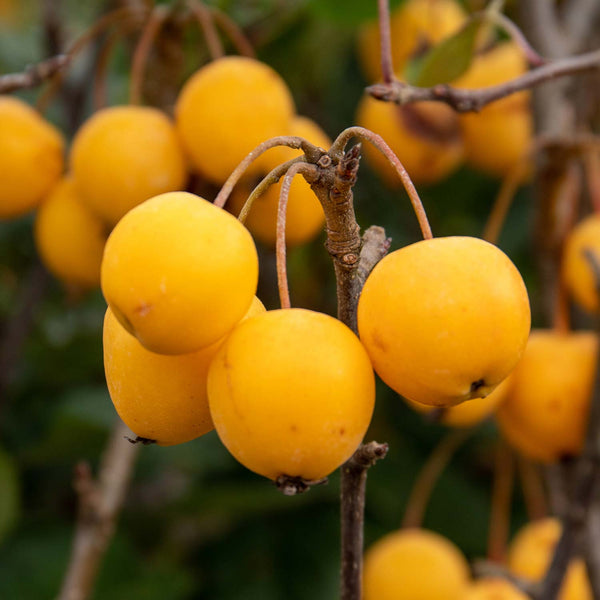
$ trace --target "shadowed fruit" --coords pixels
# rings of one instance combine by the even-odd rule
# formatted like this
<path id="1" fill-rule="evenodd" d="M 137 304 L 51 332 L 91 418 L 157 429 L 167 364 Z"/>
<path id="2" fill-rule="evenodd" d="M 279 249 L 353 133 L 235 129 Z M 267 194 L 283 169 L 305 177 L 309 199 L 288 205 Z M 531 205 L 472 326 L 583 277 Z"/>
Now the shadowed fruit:
<path id="1" fill-rule="evenodd" d="M 6 219 L 20 216 L 35 208 L 50 192 L 61 176 L 64 168 L 64 139 L 59 130 L 45 120 L 32 108 L 24 102 L 16 98 L 0 95 L 0 219 Z"/>
<path id="2" fill-rule="evenodd" d="M 289 194 L 286 215 L 286 242 L 288 246 L 300 245 L 309 241 L 322 230 L 325 220 L 323 209 L 318 199 L 308 184 L 300 174 L 293 179 Z M 281 182 L 272 186 L 254 202 L 246 220 L 245 224 L 256 239 L 267 245 L 274 246 L 276 242 L 277 213 L 281 186 Z M 288 135 L 303 137 L 311 143 L 324 149 L 329 149 L 331 140 L 313 120 L 298 115 L 292 119 Z M 264 161 L 266 172 L 298 156 L 302 156 L 302 151 L 284 147 L 277 147 L 265 152 Z M 252 190 L 247 186 L 238 186 L 231 198 L 229 207 L 235 215 L 239 213 Z"/>
<path id="3" fill-rule="evenodd" d="M 183 87 L 178 98 L 175 110 L 177 130 L 194 167 L 209 180 L 218 184 L 223 183 L 245 156 L 259 144 L 274 136 L 286 134 L 295 110 L 293 100 L 285 83 L 275 71 L 265 64 L 247 57 L 231 56 L 213 61 L 196 72 Z M 263 166 L 260 159 L 254 163 L 248 172 L 255 173 Z"/>
<path id="4" fill-rule="evenodd" d="M 185 192 L 173 192 L 152 198 L 129 212 L 116 226 L 107 241 L 101 271 L 102 289 L 107 302 L 123 326 L 149 350 L 163 354 L 179 354 L 196 351 L 215 342 L 233 328 L 246 312 L 256 290 L 258 271 L 258 260 L 253 240 L 247 229 L 230 214 L 199 197 Z"/>
<path id="5" fill-rule="evenodd" d="M 112 401 L 120 417 L 137 436 L 147 439 L 154 440 L 160 445 L 171 445 L 187 442 L 214 429 L 208 406 L 206 383 L 210 363 L 223 341 L 222 339 L 197 352 L 173 356 L 156 354 L 147 350 L 119 324 L 109 307 L 105 316 L 103 337 L 105 374 Z M 255 297 L 245 317 L 250 317 L 265 311 L 261 302 Z"/>
<path id="6" fill-rule="evenodd" d="M 108 233 L 104 222 L 82 203 L 71 178 L 63 178 L 56 186 L 38 210 L 35 223 L 35 239 L 38 252 L 45 266 L 59 279 L 68 284 L 72 284 L 86 288 L 92 288 L 100 285 L 100 270 L 104 247 Z"/>
<path id="7" fill-rule="evenodd" d="M 74 180 L 83 201 L 109 224 L 114 225 L 127 212 L 144 201 L 159 194 L 182 189 L 187 177 L 185 161 L 173 124 L 167 116 L 155 108 L 135 106 L 120 106 L 100 110 L 84 123 L 74 138 L 70 156 L 70 164 Z"/>
<path id="8" fill-rule="evenodd" d="M 497 577 L 485 577 L 473 582 L 466 593 L 463 600 L 529 600 L 529 597 L 505 579 Z"/>
<path id="9" fill-rule="evenodd" d="M 590 399 L 596 365 L 597 343 L 596 335 L 591 332 L 576 332 L 564 333 L 548 330 L 533 330 L 522 358 L 512 376 L 509 394 L 497 413 L 500 428 L 511 444 L 528 457 L 546 462 L 558 461 L 563 456 L 579 454 L 582 448 L 588 416 Z"/>
<path id="10" fill-rule="evenodd" d="M 223 443 L 235 458 L 250 470 L 271 479 L 284 475 L 312 480 L 327 476 L 351 456 L 361 442 L 370 422 L 375 398 L 374 375 L 366 352 L 353 332 L 338 320 L 323 314 L 301 309 L 273 310 L 246 321 L 236 327 L 219 350 L 210 368 L 208 379 L 209 406 L 216 429 Z"/>
<path id="11" fill-rule="evenodd" d="M 392 103 L 379 101 L 368 95 L 364 95 L 358 107 L 356 119 L 357 124 L 382 136 L 403 165 L 415 183 L 433 183 L 445 178 L 460 165 L 464 154 L 457 116 L 452 109 L 439 102 L 423 102 L 401 107 Z M 382 153 L 370 144 L 364 144 L 363 151 L 367 162 L 384 180 L 391 187 L 399 187 L 401 184 L 399 176 Z"/>
<path id="12" fill-rule="evenodd" d="M 584 255 L 584 250 L 588 249 L 595 256 L 596 260 L 600 265 L 600 215 L 594 213 L 583 220 L 572 230 L 565 243 L 562 267 L 562 274 L 568 289 L 578 303 L 586 310 L 593 313 L 597 313 L 599 309 L 599 304 L 598 290 L 594 273 L 591 263 Z"/>
<path id="13" fill-rule="evenodd" d="M 363 600 L 463 600 L 468 586 L 469 572 L 467 561 L 458 548 L 447 539 L 433 532 L 417 529 L 405 529 L 386 535 L 370 547 L 365 554 L 363 584 Z"/>
<path id="14" fill-rule="evenodd" d="M 519 272 L 507 256 L 495 246 L 477 238 L 463 237 L 449 237 L 424 240 L 391 253 L 379 262 L 368 277 L 358 303 L 358 327 L 361 339 L 367 350 L 377 373 L 392 389 L 411 400 L 435 406 L 452 406 L 463 401 L 488 395 L 512 370 L 520 358 L 526 343 L 530 326 L 530 312 L 527 292 Z"/>
<path id="15" fill-rule="evenodd" d="M 516 535 L 509 548 L 507 561 L 510 571 L 516 575 L 536 581 L 541 580 L 545 573 L 554 554 L 554 550 L 560 536 L 562 527 L 558 519 L 552 518 L 547 518 L 531 522 L 523 527 Z M 558 596 L 558 600 L 592 600 L 593 597 L 583 559 L 578 559 L 571 560 Z"/>

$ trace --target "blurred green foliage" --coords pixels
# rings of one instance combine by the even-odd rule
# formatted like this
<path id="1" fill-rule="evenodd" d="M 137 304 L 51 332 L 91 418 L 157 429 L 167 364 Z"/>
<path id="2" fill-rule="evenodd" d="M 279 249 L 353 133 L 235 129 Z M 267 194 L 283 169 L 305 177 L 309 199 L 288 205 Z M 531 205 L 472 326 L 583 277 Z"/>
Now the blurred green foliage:
<path id="1" fill-rule="evenodd" d="M 339 562 L 338 477 L 300 497 L 284 498 L 271 484 L 238 466 L 212 434 L 176 448 L 142 447 L 129 498 L 120 517 L 118 531 L 102 567 L 94 598 L 117 600 L 135 598 L 181 600 L 196 598 L 227 600 L 331 599 L 337 596 Z M 115 415 L 103 379 L 101 336 L 104 301 L 98 291 L 74 300 L 57 282 L 42 278 L 43 290 L 0 407 L 0 598 L 26 600 L 50 598 L 57 593 L 68 559 L 77 507 L 72 482 L 73 465 L 84 459 L 96 467 Z M 290 84 L 300 112 L 316 119 L 332 137 L 353 123 L 354 111 L 366 83 L 359 71 L 354 47 L 358 26 L 375 15 L 375 0 L 221 1 L 219 5 L 247 28 L 258 45 L 259 57 L 276 68 Z M 390 442 L 389 456 L 368 473 L 366 544 L 399 526 L 407 498 L 419 469 L 446 430 L 424 421 L 383 385 L 379 385 L 377 410 L 367 438 Z M 426 513 L 425 525 L 449 537 L 471 558 L 486 554 L 496 428 L 489 424 L 480 427 L 442 476 Z M 443 183 L 420 190 L 436 235 L 479 235 L 500 184 L 465 167 Z M 22 313 L 21 295 L 26 286 L 41 282 L 32 237 L 32 216 L 0 224 L 0 315 L 4 328 Z M 357 211 L 361 225 L 384 224 L 395 248 L 419 239 L 418 226 L 404 192 L 391 192 L 364 164 L 355 191 Z M 335 314 L 335 288 L 331 266 L 321 239 L 289 253 L 291 303 Z M 44 55 L 39 2 L 15 2 L 16 15 L 0 26 L 0 72 L 17 71 Z M 530 249 L 533 208 L 528 189 L 520 191 L 499 242 L 521 269 L 531 290 L 536 288 Z M 63 1 L 63 22 L 71 38 L 91 23 L 103 3 Z M 109 91 L 111 104 L 125 101 L 129 65 L 125 48 L 110 65 Z M 270 309 L 277 305 L 273 252 L 262 248 L 260 295 Z M 191 40 L 188 59 L 190 72 L 202 62 Z M 525 520 L 521 498 L 514 505 L 515 525 Z M 62 113 L 53 105 L 49 117 L 65 129 Z M 20 94 L 33 101 L 37 91 Z"/>

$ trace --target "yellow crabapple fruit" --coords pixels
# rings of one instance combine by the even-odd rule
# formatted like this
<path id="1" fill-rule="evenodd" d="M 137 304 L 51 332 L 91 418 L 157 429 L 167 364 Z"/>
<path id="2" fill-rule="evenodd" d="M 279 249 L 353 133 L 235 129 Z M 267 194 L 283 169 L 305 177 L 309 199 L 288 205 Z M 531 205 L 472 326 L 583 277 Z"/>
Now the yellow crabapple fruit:
<path id="1" fill-rule="evenodd" d="M 498 410 L 497 416 L 501 430 L 511 444 L 528 457 L 545 462 L 557 461 L 563 456 L 579 454 L 583 444 L 596 365 L 597 345 L 596 335 L 591 332 L 562 332 L 547 330 L 533 330 L 522 358 L 511 376 L 511 384 L 508 397 Z"/>
<path id="2" fill-rule="evenodd" d="M 60 131 L 44 119 L 31 107 L 19 99 L 7 96 L 0 96 L 0 219 L 6 219 L 20 216 L 34 209 L 48 195 L 63 173 L 64 165 L 64 139 Z"/>
<path id="3" fill-rule="evenodd" d="M 281 476 L 299 477 L 309 480 L 325 477 L 350 457 L 363 439 L 373 412 L 375 392 L 374 374 L 366 352 L 355 334 L 338 320 L 324 314 L 302 309 L 281 309 L 267 312 L 239 324 L 227 338 L 211 364 L 208 377 L 208 391 L 210 411 L 220 439 L 234 457 L 250 470 L 274 480 Z"/>
<path id="4" fill-rule="evenodd" d="M 38 252 L 43 263 L 56 277 L 66 283 L 87 288 L 94 288 L 100 286 L 100 270 L 104 248 L 108 234 L 107 229 L 103 221 L 82 202 L 71 178 L 66 176 L 55 187 L 37 211 L 35 225 L 35 239 Z"/>
<path id="5" fill-rule="evenodd" d="M 530 311 L 527 291 L 518 270 L 506 255 L 495 246 L 480 239 L 468 237 L 448 237 L 424 240 L 402 248 L 384 257 L 375 267 L 367 279 L 359 299 L 357 316 L 359 333 L 379 376 L 395 391 L 410 400 L 436 406 L 451 406 L 470 399 L 487 396 L 510 373 L 519 360 L 526 343 L 530 326 Z"/>
<path id="6" fill-rule="evenodd" d="M 562 531 L 560 520 L 553 518 L 546 518 L 528 523 L 518 532 L 509 547 L 507 562 L 509 570 L 516 575 L 535 581 L 540 581 L 544 576 L 554 554 L 554 550 Z M 593 598 L 584 561 L 578 558 L 573 558 L 570 562 L 558 596 L 558 600 L 589 600 Z"/>
<path id="7" fill-rule="evenodd" d="M 252 58 L 237 56 L 229 56 L 215 60 L 198 70 L 184 85 L 176 102 L 175 114 L 178 133 L 194 167 L 209 180 L 218 184 L 223 183 L 245 156 L 259 144 L 272 137 L 286 134 L 295 109 L 292 97 L 284 81 L 271 67 Z M 261 167 L 261 159 L 253 163 L 248 173 L 256 173 Z"/>
<path id="8" fill-rule="evenodd" d="M 529 600 L 529 597 L 504 578 L 498 577 L 485 577 L 472 582 L 464 596 L 463 600 Z"/>
<path id="9" fill-rule="evenodd" d="M 390 28 L 393 64 L 397 70 L 402 70 L 406 62 L 414 55 L 422 51 L 425 46 L 433 45 L 459 30 L 466 20 L 466 13 L 459 3 L 454 0 L 408 0 L 391 13 Z M 381 80 L 381 55 L 378 22 L 370 22 L 360 30 L 358 41 L 358 54 L 363 72 L 370 83 Z"/>
<path id="10" fill-rule="evenodd" d="M 440 535 L 430 531 L 418 529 L 404 529 L 386 535 L 370 547 L 365 554 L 363 581 L 363 600 L 464 600 L 469 580 L 469 568 L 465 557 L 453 543 Z"/>
<path id="11" fill-rule="evenodd" d="M 122 327 L 108 307 L 105 318 L 103 336 L 105 374 L 110 395 L 119 416 L 136 435 L 165 446 L 187 442 L 214 429 L 208 406 L 206 385 L 209 366 L 223 339 L 195 352 L 171 356 L 153 353 L 146 349 Z M 264 306 L 255 296 L 244 319 L 265 312 Z"/>
<path id="12" fill-rule="evenodd" d="M 585 249 L 590 251 L 600 265 L 600 214 L 592 214 L 577 224 L 568 236 L 565 242 L 562 265 L 562 276 L 569 291 L 580 306 L 592 313 L 597 313 L 600 307 L 597 284 L 592 265 L 584 253 Z"/>
<path id="13" fill-rule="evenodd" d="M 233 328 L 246 312 L 256 290 L 258 274 L 258 258 L 252 237 L 246 228 L 230 214 L 199 197 L 186 192 L 172 192 L 154 197 L 133 209 L 122 218 L 109 236 L 105 249 L 101 272 L 101 285 L 106 300 L 121 324 L 149 350 L 163 354 L 180 354 L 192 352 L 215 342 Z"/>
<path id="14" fill-rule="evenodd" d="M 325 220 L 323 209 L 317 197 L 302 176 L 298 175 L 293 180 L 289 194 L 286 215 L 286 243 L 289 247 L 306 243 L 316 236 L 323 228 Z M 246 219 L 245 224 L 254 237 L 265 245 L 274 246 L 276 242 L 276 232 L 278 205 L 282 182 L 272 186 L 254 202 Z M 313 144 L 327 150 L 332 142 L 315 122 L 306 117 L 297 116 L 292 119 L 288 134 L 304 138 Z M 264 163 L 266 172 L 302 154 L 302 150 L 296 150 L 286 147 L 275 147 L 264 154 Z M 238 186 L 232 195 L 229 207 L 235 215 L 239 213 L 251 192 L 249 186 Z"/>
<path id="15" fill-rule="evenodd" d="M 172 121 L 156 108 L 136 106 L 117 106 L 100 110 L 86 121 L 75 135 L 70 154 L 70 164 L 74 180 L 83 201 L 109 224 L 115 225 L 126 212 L 155 195 L 182 189 L 187 179 L 185 159 Z"/>
<path id="16" fill-rule="evenodd" d="M 488 395 L 484 398 L 478 398 L 466 401 L 454 406 L 442 409 L 442 413 L 440 418 L 440 422 L 447 426 L 460 428 L 465 427 L 472 427 L 480 423 L 493 414 L 508 395 L 510 376 L 504 380 Z M 409 400 L 405 398 L 406 403 L 418 412 L 429 413 L 437 408 L 436 407 Z"/>
<path id="17" fill-rule="evenodd" d="M 463 136 L 466 162 L 475 168 L 496 176 L 505 176 L 520 161 L 526 160 L 533 136 L 533 118 L 530 106 L 530 92 L 523 91 L 491 103 L 478 112 L 460 115 L 460 124 Z M 515 42 L 505 42 L 476 57 L 468 71 L 452 84 L 460 88 L 483 88 L 503 83 L 527 72 L 527 63 L 522 50 Z"/>
<path id="18" fill-rule="evenodd" d="M 357 124 L 378 134 L 384 139 L 399 159 L 415 183 L 434 183 L 445 178 L 459 166 L 463 159 L 464 152 L 459 127 L 458 117 L 450 107 L 438 102 L 421 102 L 406 106 L 398 106 L 393 103 L 379 101 L 366 94 L 362 98 L 357 111 L 356 120 Z M 400 179 L 396 172 L 382 153 L 370 144 L 365 144 L 363 152 L 368 163 L 390 187 L 400 187 Z"/>

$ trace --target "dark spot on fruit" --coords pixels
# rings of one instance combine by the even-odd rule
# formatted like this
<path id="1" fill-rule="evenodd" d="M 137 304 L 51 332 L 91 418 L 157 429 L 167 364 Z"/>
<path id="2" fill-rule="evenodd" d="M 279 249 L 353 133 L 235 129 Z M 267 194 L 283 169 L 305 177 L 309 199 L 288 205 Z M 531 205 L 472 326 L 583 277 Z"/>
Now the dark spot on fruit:
<path id="1" fill-rule="evenodd" d="M 484 379 L 479 379 L 479 380 L 472 382 L 470 388 L 471 393 L 473 393 L 479 390 L 480 388 L 485 386 L 485 382 Z"/>
<path id="2" fill-rule="evenodd" d="M 344 435 L 346 431 L 344 427 L 340 428 L 339 432 L 342 437 Z"/>
<path id="3" fill-rule="evenodd" d="M 387 350 L 387 345 L 383 340 L 380 335 L 378 331 L 374 331 L 373 334 L 373 343 L 384 352 L 388 351 Z"/>
<path id="4" fill-rule="evenodd" d="M 153 305 L 145 303 L 142 303 L 134 309 L 134 312 L 138 314 L 139 316 L 143 317 L 147 315 L 150 311 Z"/>
<path id="5" fill-rule="evenodd" d="M 126 440 L 133 444 L 151 445 L 157 443 L 157 440 L 154 440 L 149 438 L 145 438 L 140 436 L 136 436 L 135 438 L 132 438 L 128 436 L 124 436 Z"/>
<path id="6" fill-rule="evenodd" d="M 298 427 L 294 424 L 290 426 L 290 430 L 293 432 L 297 432 L 298 431 Z"/>

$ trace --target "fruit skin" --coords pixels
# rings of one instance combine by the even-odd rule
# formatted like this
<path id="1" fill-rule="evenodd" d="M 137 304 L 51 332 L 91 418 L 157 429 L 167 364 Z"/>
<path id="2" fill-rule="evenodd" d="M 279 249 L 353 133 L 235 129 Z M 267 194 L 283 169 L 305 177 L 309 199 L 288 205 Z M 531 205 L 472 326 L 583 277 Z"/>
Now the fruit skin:
<path id="1" fill-rule="evenodd" d="M 74 180 L 81 196 L 90 208 L 110 224 L 114 225 L 131 209 L 146 200 L 159 194 L 183 189 L 187 176 L 185 159 L 172 122 L 165 114 L 155 108 L 135 106 L 118 106 L 100 110 L 84 123 L 75 136 L 70 154 L 70 164 Z"/>
<path id="2" fill-rule="evenodd" d="M 258 274 L 258 258 L 252 237 L 246 228 L 230 214 L 199 197 L 185 192 L 173 192 L 156 196 L 130 211 L 116 226 L 107 241 L 101 272 L 102 291 L 109 305 L 123 326 L 149 350 L 163 354 L 181 354 L 198 350 L 215 342 L 233 328 L 246 312 L 256 290 Z"/>
<path id="3" fill-rule="evenodd" d="M 593 332 L 576 332 L 564 333 L 547 330 L 533 330 L 531 334 L 523 356 L 512 375 L 509 395 L 497 413 L 500 428 L 511 444 L 528 457 L 545 462 L 553 462 L 564 456 L 579 454 L 583 445 L 596 364 L 597 338 Z"/>
<path id="4" fill-rule="evenodd" d="M 92 288 L 100 286 L 100 270 L 104 247 L 108 233 L 104 222 L 87 208 L 81 201 L 71 177 L 65 177 L 55 187 L 39 209 L 36 217 L 34 234 L 38 252 L 45 266 L 59 279 L 68 284 L 72 284 L 86 288 Z"/>
<path id="5" fill-rule="evenodd" d="M 403 165 L 415 183 L 434 183 L 447 177 L 459 166 L 463 159 L 464 151 L 459 129 L 458 118 L 451 108 L 439 102 L 422 102 L 406 107 L 400 107 L 392 103 L 379 101 L 365 94 L 361 100 L 357 110 L 356 120 L 357 124 L 382 136 Z M 382 153 L 370 144 L 364 144 L 364 155 L 368 163 L 381 176 L 388 186 L 395 188 L 401 185 L 399 176 Z"/>
<path id="6" fill-rule="evenodd" d="M 592 313 L 599 312 L 600 305 L 595 277 L 590 263 L 583 253 L 586 248 L 592 251 L 597 260 L 600 261 L 600 215 L 592 214 L 581 221 L 571 232 L 565 242 L 562 265 L 562 275 L 568 289 L 580 306 Z"/>
<path id="7" fill-rule="evenodd" d="M 390 15 L 390 27 L 393 65 L 398 72 L 403 69 L 408 59 L 422 48 L 424 44 L 433 45 L 457 31 L 466 20 L 466 13 L 455 0 L 408 0 Z M 358 52 L 361 66 L 368 81 L 375 82 L 381 80 L 381 64 L 379 27 L 377 22 L 370 22 L 360 31 L 358 41 Z"/>
<path id="8" fill-rule="evenodd" d="M 324 314 L 302 309 L 284 309 L 271 311 L 243 322 L 234 329 L 218 352 L 209 370 L 208 389 L 210 410 L 220 439 L 235 458 L 250 470 L 273 480 L 281 475 L 296 476 L 311 480 L 327 476 L 351 456 L 365 435 L 373 412 L 375 393 L 374 374 L 366 352 L 353 332 L 338 320 Z"/>
<path id="9" fill-rule="evenodd" d="M 218 184 L 223 183 L 245 156 L 259 144 L 274 136 L 285 135 L 295 110 L 293 100 L 285 83 L 275 71 L 265 64 L 251 58 L 236 56 L 227 56 L 213 61 L 196 72 L 184 85 L 176 102 L 175 113 L 177 131 L 194 167 L 209 180 Z M 247 172 L 255 173 L 263 166 L 259 158 Z"/>
<path id="10" fill-rule="evenodd" d="M 447 539 L 433 532 L 417 529 L 405 529 L 387 535 L 380 539 L 367 550 L 364 561 L 363 592 L 363 600 L 463 600 L 468 584 L 469 568 L 466 560 L 458 548 Z"/>
<path id="11" fill-rule="evenodd" d="M 494 102 L 485 107 L 478 113 L 461 114 L 459 118 L 464 142 L 466 163 L 495 177 L 502 177 L 512 170 L 519 161 L 527 160 L 527 153 L 533 140 L 533 118 L 530 107 L 530 93 L 520 92 Z M 506 42 L 498 45 L 489 51 L 476 57 L 468 71 L 452 85 L 461 88 L 483 88 L 503 83 L 527 72 L 527 63 L 522 51 L 515 42 Z"/>
<path id="12" fill-rule="evenodd" d="M 306 243 L 322 231 L 325 220 L 323 209 L 317 197 L 302 176 L 298 175 L 294 178 L 289 192 L 286 216 L 286 243 L 289 248 Z M 256 239 L 268 246 L 275 246 L 278 205 L 282 182 L 271 186 L 261 197 L 255 201 L 246 219 L 245 224 Z M 303 137 L 313 144 L 327 150 L 332 142 L 315 122 L 306 117 L 297 116 L 292 119 L 288 135 Z M 303 155 L 301 151 L 285 147 L 277 147 L 266 152 L 264 156 L 265 173 L 293 158 Z M 228 208 L 237 216 L 252 190 L 249 185 L 236 187 L 229 201 Z"/>
<path id="13" fill-rule="evenodd" d="M 495 412 L 501 403 L 506 399 L 509 389 L 510 376 L 503 381 L 488 395 L 484 398 L 480 398 L 469 400 L 457 405 L 444 409 L 440 419 L 440 422 L 447 426 L 460 428 L 467 427 L 472 427 L 480 423 Z M 436 408 L 406 399 L 407 404 L 418 412 L 429 413 Z"/>
<path id="14" fill-rule="evenodd" d="M 516 535 L 509 548 L 507 560 L 508 567 L 515 575 L 537 581 L 542 579 L 552 558 L 556 544 L 561 534 L 561 524 L 556 518 L 547 518 L 531 522 L 523 527 Z M 559 600 L 592 600 L 593 596 L 590 586 L 584 561 L 580 559 L 573 559 L 570 563 L 558 596 Z"/>
<path id="15" fill-rule="evenodd" d="M 497 577 L 485 577 L 473 582 L 464 596 L 464 600 L 529 600 L 529 597 L 514 586 L 505 579 Z"/>
<path id="16" fill-rule="evenodd" d="M 58 181 L 64 169 L 64 139 L 60 131 L 44 119 L 31 107 L 19 99 L 7 96 L 0 96 L 0 195 L 0 219 L 7 219 L 20 216 L 37 207 Z"/>
<path id="17" fill-rule="evenodd" d="M 154 440 L 160 445 L 166 446 L 187 442 L 214 429 L 208 406 L 206 383 L 209 366 L 223 339 L 197 352 L 173 356 L 160 355 L 147 350 L 121 326 L 109 307 L 105 315 L 103 335 L 104 363 L 107 384 L 112 401 L 120 417 L 137 436 Z M 256 296 L 244 318 L 248 318 L 266 310 Z"/>
<path id="18" fill-rule="evenodd" d="M 448 237 L 424 240 L 395 251 L 383 258 L 369 275 L 359 299 L 357 317 L 360 337 L 370 356 L 376 372 L 392 389 L 411 400 L 434 406 L 451 406 L 468 399 L 486 396 L 511 372 L 523 352 L 530 328 L 530 312 L 527 292 L 519 272 L 507 256 L 495 246 L 477 238 L 463 237 Z"/>

